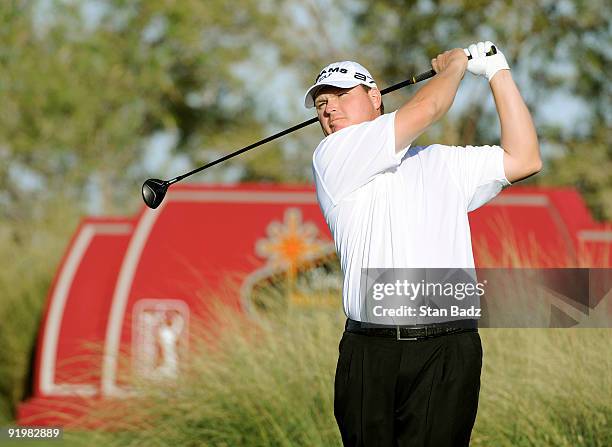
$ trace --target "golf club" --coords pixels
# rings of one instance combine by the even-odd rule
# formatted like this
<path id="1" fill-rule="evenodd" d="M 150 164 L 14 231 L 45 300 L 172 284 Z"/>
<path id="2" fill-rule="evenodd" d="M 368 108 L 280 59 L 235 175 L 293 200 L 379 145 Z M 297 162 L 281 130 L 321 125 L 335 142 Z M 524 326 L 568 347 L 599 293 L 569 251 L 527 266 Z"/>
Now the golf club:
<path id="1" fill-rule="evenodd" d="M 259 146 L 314 123 L 318 121 L 317 116 L 285 130 L 254 143 L 182 175 L 170 180 L 150 179 L 146 180 L 142 186 L 142 193 L 143 199 L 146 205 L 153 209 L 157 208 L 163 200 L 169 186 L 187 177 L 238 155 Z M 436 74 L 433 69 L 381 90 L 381 96 L 408 85 L 414 84 L 430 78 Z M 492 46 L 490 50 L 486 55 L 490 56 L 497 53 L 496 47 Z M 470 55 L 467 60 L 471 59 Z"/>

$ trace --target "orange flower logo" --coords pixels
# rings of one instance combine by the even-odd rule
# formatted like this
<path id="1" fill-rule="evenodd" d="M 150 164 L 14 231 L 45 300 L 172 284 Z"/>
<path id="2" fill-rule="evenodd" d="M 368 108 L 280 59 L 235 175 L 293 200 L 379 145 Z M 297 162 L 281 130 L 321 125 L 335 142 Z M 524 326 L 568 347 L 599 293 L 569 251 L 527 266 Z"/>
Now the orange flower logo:
<path id="1" fill-rule="evenodd" d="M 290 208 L 285 211 L 284 222 L 274 221 L 267 226 L 267 238 L 258 240 L 255 246 L 255 251 L 257 255 L 268 260 L 268 267 L 274 270 L 285 269 L 291 277 L 295 277 L 298 268 L 315 260 L 329 253 L 330 242 L 318 239 L 318 229 L 313 223 L 303 223 L 300 209 Z"/>
<path id="2" fill-rule="evenodd" d="M 267 261 L 263 267 L 251 273 L 242 284 L 241 295 L 246 309 L 252 311 L 260 305 L 264 308 L 271 302 L 262 306 L 261 297 L 271 292 L 272 299 L 288 300 L 289 304 L 300 307 L 338 307 L 338 288 L 342 281 L 322 266 L 337 262 L 335 247 L 331 241 L 319 238 L 319 228 L 311 222 L 303 222 L 301 210 L 296 208 L 289 208 L 285 211 L 283 221 L 271 221 L 266 230 L 266 237 L 256 241 L 255 253 Z M 281 291 L 284 299 L 274 293 Z"/>

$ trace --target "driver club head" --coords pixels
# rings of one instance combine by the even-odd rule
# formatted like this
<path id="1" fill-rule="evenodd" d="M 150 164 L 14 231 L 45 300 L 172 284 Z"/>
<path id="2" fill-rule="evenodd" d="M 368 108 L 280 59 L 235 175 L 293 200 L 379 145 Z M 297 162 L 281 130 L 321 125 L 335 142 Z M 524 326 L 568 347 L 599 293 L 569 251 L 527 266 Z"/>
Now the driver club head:
<path id="1" fill-rule="evenodd" d="M 143 183 L 142 188 L 142 193 L 143 199 L 146 205 L 151 208 L 154 209 L 160 205 L 164 198 L 169 185 L 169 182 L 157 179 L 148 179 Z"/>

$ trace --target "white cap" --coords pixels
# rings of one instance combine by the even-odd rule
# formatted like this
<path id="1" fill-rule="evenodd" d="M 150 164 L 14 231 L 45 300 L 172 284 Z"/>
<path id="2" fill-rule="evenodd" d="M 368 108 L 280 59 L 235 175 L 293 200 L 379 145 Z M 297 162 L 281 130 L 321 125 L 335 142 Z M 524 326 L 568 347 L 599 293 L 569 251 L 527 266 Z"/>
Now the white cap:
<path id="1" fill-rule="evenodd" d="M 306 108 L 310 108 L 314 107 L 314 96 L 319 88 L 326 85 L 344 88 L 350 88 L 362 84 L 371 88 L 377 88 L 377 85 L 367 69 L 358 63 L 350 61 L 344 61 L 331 63 L 322 70 L 317 77 L 314 84 L 308 90 L 304 98 L 304 104 Z"/>

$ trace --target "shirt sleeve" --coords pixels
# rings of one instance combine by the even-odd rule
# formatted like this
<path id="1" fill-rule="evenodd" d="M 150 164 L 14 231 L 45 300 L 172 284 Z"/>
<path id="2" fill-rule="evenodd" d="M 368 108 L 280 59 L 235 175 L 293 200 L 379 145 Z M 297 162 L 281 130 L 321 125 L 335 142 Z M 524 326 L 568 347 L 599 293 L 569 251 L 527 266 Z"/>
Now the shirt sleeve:
<path id="1" fill-rule="evenodd" d="M 510 184 L 505 175 L 503 159 L 504 151 L 500 146 L 445 146 L 440 151 L 449 169 L 464 197 L 467 211 L 472 211 L 485 204 L 497 195 L 502 189 Z"/>
<path id="2" fill-rule="evenodd" d="M 395 131 L 394 126 L 395 112 L 378 117 L 374 120 L 348 127 L 326 137 L 319 145 L 313 155 L 313 172 L 317 189 L 317 194 L 323 207 L 328 208 L 336 205 L 347 195 L 369 182 L 377 175 L 398 166 L 409 146 L 398 153 L 395 152 Z"/>

